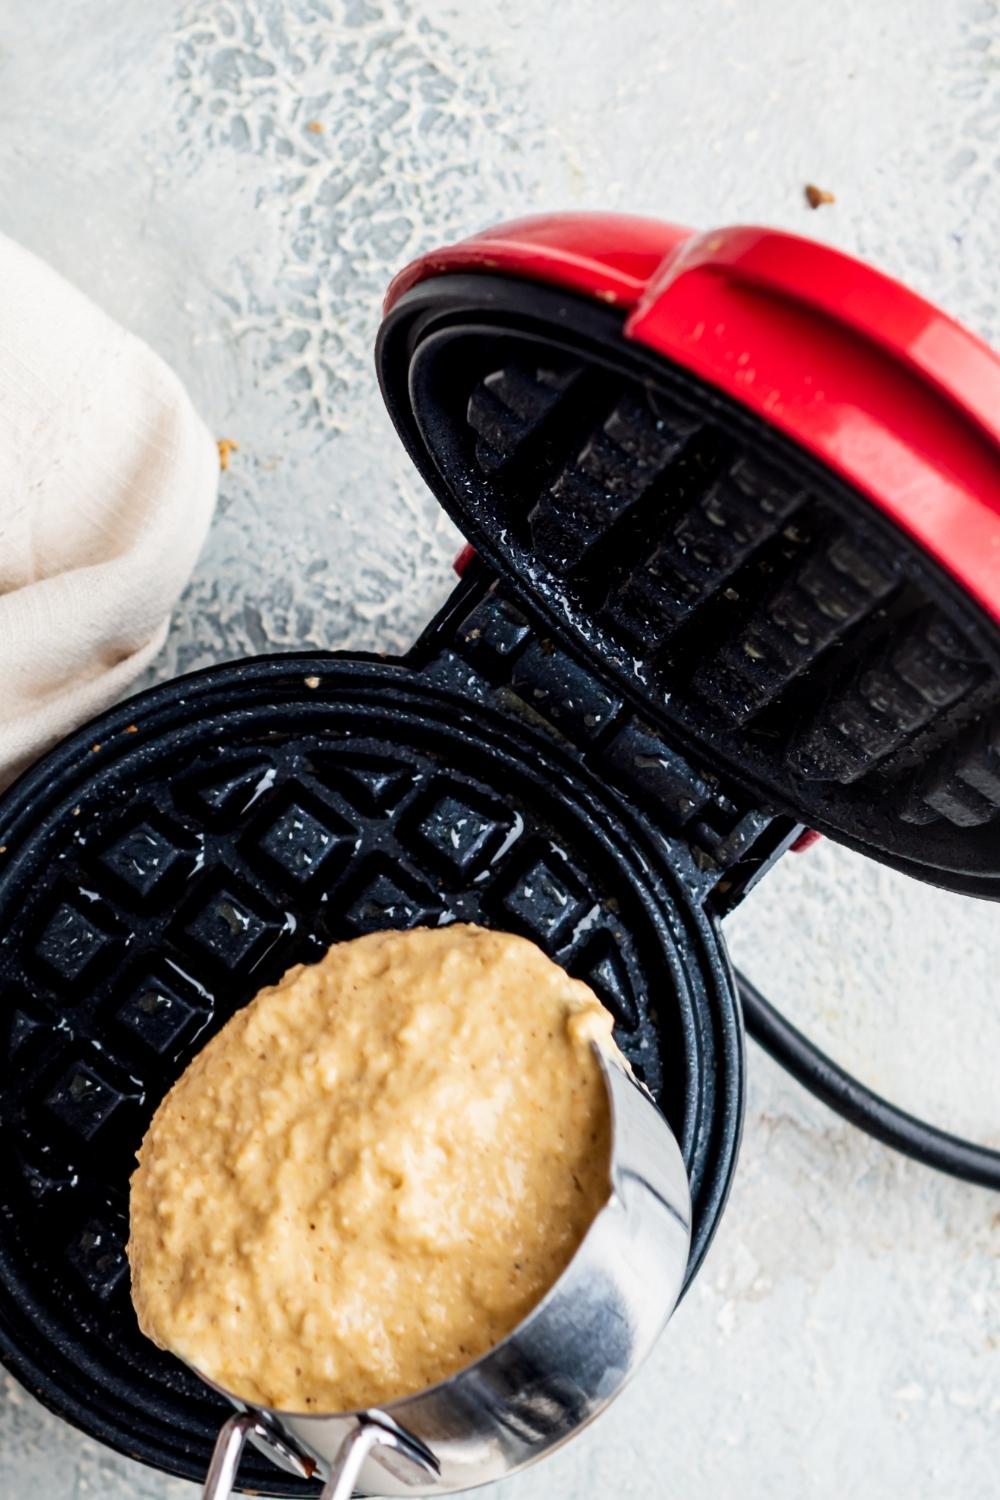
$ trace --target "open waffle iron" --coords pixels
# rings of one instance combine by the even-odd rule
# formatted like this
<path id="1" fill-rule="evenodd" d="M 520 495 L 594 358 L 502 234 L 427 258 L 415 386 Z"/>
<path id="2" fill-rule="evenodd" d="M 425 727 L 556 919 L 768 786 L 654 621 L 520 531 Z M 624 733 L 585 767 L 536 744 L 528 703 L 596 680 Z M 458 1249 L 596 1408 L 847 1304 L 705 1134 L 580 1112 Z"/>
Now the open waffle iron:
<path id="1" fill-rule="evenodd" d="M 467 919 L 524 933 L 595 989 L 616 1016 L 616 1039 L 676 1131 L 691 1182 L 691 1280 L 718 1224 L 736 1159 L 743 1103 L 743 1022 L 719 921 L 807 826 L 939 886 L 995 900 L 1000 888 L 1000 361 L 978 340 L 898 284 L 840 254 L 783 233 L 739 227 L 701 236 L 667 225 L 603 215 L 524 220 L 416 261 L 391 287 L 376 355 L 384 399 L 411 457 L 475 549 L 452 598 L 403 659 L 315 653 L 248 659 L 185 677 L 137 697 L 59 745 L 0 802 L 0 1139 L 0 1358 L 50 1408 L 121 1451 L 180 1476 L 202 1477 L 226 1403 L 140 1336 L 127 1294 L 127 1189 L 135 1151 L 157 1102 L 211 1033 L 263 986 L 335 941 L 377 928 Z M 284 1495 L 312 1492 L 255 1454 L 241 1472 L 246 1487 Z"/>

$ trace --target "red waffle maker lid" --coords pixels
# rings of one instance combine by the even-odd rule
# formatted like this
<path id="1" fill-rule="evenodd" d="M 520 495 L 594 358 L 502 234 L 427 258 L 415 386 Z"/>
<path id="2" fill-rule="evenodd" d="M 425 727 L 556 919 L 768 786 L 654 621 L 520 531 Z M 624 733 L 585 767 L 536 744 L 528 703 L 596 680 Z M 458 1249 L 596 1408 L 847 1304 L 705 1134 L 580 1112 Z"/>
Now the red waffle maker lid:
<path id="1" fill-rule="evenodd" d="M 413 262 L 391 285 L 376 355 L 380 382 L 391 417 L 422 473 L 478 551 L 602 677 L 612 679 L 691 755 L 772 807 L 911 874 L 968 893 L 1000 898 L 1000 359 L 972 334 L 890 278 L 829 248 L 774 230 L 740 227 L 703 234 L 642 219 L 568 214 L 512 223 Z"/>

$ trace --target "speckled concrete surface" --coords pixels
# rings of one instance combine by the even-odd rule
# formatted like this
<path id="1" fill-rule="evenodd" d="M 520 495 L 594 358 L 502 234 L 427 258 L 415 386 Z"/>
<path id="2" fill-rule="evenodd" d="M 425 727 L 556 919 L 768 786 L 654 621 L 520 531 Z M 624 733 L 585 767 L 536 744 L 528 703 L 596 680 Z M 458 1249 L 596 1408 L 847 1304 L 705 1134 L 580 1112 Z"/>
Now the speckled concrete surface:
<path id="1" fill-rule="evenodd" d="M 996 341 L 1000 324 L 1000 10 L 989 0 L 848 0 L 830 7 L 718 0 L 580 0 L 564 7 L 355 0 L 174 4 L 167 0 L 0 0 L 0 226 L 50 260 L 174 363 L 217 432 L 240 440 L 213 534 L 156 675 L 256 651 L 306 645 L 399 647 L 446 594 L 455 535 L 404 461 L 380 404 L 369 360 L 382 288 L 394 268 L 417 250 L 511 213 L 564 205 L 632 209 L 699 224 L 755 219 L 808 231 L 900 274 Z M 610 1415 L 557 1457 L 507 1487 L 520 1500 L 618 1493 L 667 1500 L 860 1497 L 864 1500 L 991 1500 L 1000 1490 L 1000 1201 L 918 1170 L 838 1124 L 751 1047 L 748 1127 L 736 1191 L 706 1268 L 651 1363 Z M 779 868 L 730 924 L 736 957 L 806 1027 L 875 1086 L 946 1124 L 1000 1144 L 997 910 L 939 895 L 824 846 Z M 0 1397 L 0 1497 L 187 1500 L 195 1491 L 105 1452 L 52 1418 L 8 1380 Z M 812 214 L 800 200 L 807 179 L 836 191 L 837 204 Z"/>

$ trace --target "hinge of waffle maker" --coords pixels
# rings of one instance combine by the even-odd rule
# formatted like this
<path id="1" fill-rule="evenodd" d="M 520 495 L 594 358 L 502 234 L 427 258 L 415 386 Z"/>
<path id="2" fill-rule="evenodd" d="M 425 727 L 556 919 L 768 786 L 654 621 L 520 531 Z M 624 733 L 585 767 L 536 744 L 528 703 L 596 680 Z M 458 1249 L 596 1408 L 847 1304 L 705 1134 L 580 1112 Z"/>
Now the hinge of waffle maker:
<path id="1" fill-rule="evenodd" d="M 542 621 L 533 619 L 522 603 L 515 604 L 484 566 L 476 562 L 421 637 L 409 657 L 427 680 L 473 702 L 480 702 L 544 731 L 604 782 L 615 786 L 671 846 L 671 860 L 687 865 L 686 882 L 718 915 L 732 909 L 802 831 L 801 825 L 764 808 L 739 789 L 724 784 L 713 772 L 700 769 L 619 692 L 549 636 Z"/>

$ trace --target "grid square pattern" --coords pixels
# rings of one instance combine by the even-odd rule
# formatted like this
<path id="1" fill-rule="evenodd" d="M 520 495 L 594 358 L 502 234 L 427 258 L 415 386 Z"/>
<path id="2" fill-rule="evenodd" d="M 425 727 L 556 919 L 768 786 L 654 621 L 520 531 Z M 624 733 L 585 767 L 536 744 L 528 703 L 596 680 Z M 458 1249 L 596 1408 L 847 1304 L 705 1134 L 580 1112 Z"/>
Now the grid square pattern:
<path id="1" fill-rule="evenodd" d="M 481 864 L 485 852 L 490 845 L 497 842 L 503 826 L 500 822 L 453 795 L 447 794 L 439 798 L 418 824 L 417 835 L 429 849 L 452 870 L 459 875 L 466 875 Z"/>
<path id="2" fill-rule="evenodd" d="M 333 854 L 346 854 L 357 842 L 358 836 L 355 830 L 328 809 L 321 820 L 299 803 L 294 800 L 270 826 L 258 841 L 259 848 L 297 883 L 304 883 L 321 873 Z"/>
<path id="3" fill-rule="evenodd" d="M 110 935 L 97 926 L 75 905 L 63 901 L 57 908 L 36 944 L 35 953 L 65 981 L 73 981 L 80 978 L 113 941 Z"/>
<path id="4" fill-rule="evenodd" d="M 109 1298 L 129 1272 L 122 1228 L 112 1228 L 105 1220 L 90 1218 L 69 1243 L 66 1254 L 68 1261 L 92 1293 L 102 1300 Z"/>
<path id="5" fill-rule="evenodd" d="M 89 1141 L 111 1117 L 122 1101 L 122 1095 L 102 1078 L 91 1065 L 79 1061 L 70 1067 L 45 1099 L 46 1106 L 68 1130 Z"/>
<path id="6" fill-rule="evenodd" d="M 359 931 L 367 931 L 376 928 L 408 929 L 417 926 L 431 923 L 437 918 L 433 906 L 424 898 L 406 889 L 396 880 L 384 871 L 378 871 L 362 888 L 345 913 L 348 924 Z"/>
<path id="7" fill-rule="evenodd" d="M 117 1012 L 118 1019 L 139 1040 L 159 1055 L 169 1051 L 194 1022 L 198 1014 L 192 1005 L 179 995 L 174 987 L 155 977 L 151 977 L 137 987 Z"/>
<path id="8" fill-rule="evenodd" d="M 246 899 L 224 886 L 213 893 L 186 925 L 185 931 L 202 952 L 218 963 L 230 968 L 239 968 L 276 932 L 277 926 Z"/>
<path id="9" fill-rule="evenodd" d="M 148 897 L 182 858 L 182 854 L 161 831 L 147 823 L 142 823 L 129 831 L 102 855 L 101 863 L 139 896 Z"/>
<path id="10" fill-rule="evenodd" d="M 518 876 L 502 898 L 502 908 L 537 940 L 543 944 L 552 944 L 582 916 L 585 906 L 583 895 L 570 874 L 553 861 L 539 854 Z"/>

